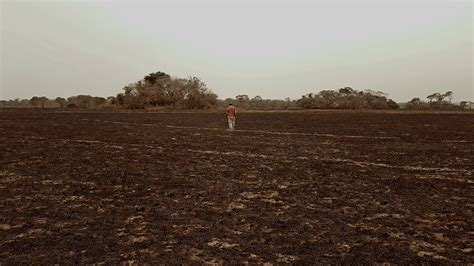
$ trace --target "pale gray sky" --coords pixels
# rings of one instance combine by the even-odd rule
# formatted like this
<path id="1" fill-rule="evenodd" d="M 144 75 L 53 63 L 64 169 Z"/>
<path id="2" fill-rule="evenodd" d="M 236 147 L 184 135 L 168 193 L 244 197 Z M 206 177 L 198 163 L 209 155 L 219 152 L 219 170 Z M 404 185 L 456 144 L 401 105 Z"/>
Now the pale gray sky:
<path id="1" fill-rule="evenodd" d="M 80 94 L 104 96 L 117 95 L 126 84 L 136 81 L 151 72 L 162 71 L 178 77 L 198 76 L 222 99 L 240 94 L 259 95 L 265 98 L 298 98 L 305 93 L 348 86 L 358 89 L 372 89 L 386 91 L 395 101 L 407 101 L 414 97 L 425 97 L 431 92 L 453 90 L 456 100 L 474 100 L 473 75 L 473 7 L 472 1 L 400 1 L 393 2 L 383 1 L 290 2 L 280 1 L 208 2 L 118 1 L 21 1 L 1 0 L 1 78 L 0 99 L 29 98 L 33 96 L 64 97 Z"/>

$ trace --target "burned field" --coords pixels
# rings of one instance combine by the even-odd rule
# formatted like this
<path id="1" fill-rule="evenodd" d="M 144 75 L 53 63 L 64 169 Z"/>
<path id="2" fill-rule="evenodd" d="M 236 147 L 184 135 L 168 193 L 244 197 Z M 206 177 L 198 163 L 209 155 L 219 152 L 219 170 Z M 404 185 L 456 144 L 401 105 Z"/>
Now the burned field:
<path id="1" fill-rule="evenodd" d="M 172 262 L 178 263 L 239 261 L 252 263 L 275 262 L 301 263 L 376 262 L 416 263 L 423 262 L 456 263 L 473 263 L 474 114 L 422 114 L 367 112 L 244 113 L 239 116 L 236 132 L 226 132 L 224 115 L 215 113 L 103 113 L 3 110 L 0 114 L 0 264 L 25 263 L 114 263 L 130 261 L 143 263 Z"/>

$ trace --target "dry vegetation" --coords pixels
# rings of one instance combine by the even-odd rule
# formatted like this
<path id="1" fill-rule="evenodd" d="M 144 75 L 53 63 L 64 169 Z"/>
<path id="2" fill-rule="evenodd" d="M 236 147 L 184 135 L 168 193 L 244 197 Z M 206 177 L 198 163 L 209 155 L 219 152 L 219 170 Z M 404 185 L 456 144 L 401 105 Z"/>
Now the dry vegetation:
<path id="1" fill-rule="evenodd" d="M 102 262 L 179 263 L 236 261 L 254 263 L 374 263 L 473 263 L 473 182 L 474 118 L 473 114 L 386 113 L 380 112 L 244 113 L 239 115 L 237 132 L 225 132 L 225 117 L 218 113 L 102 113 L 2 110 L 0 120 L 0 264 L 98 263 Z"/>

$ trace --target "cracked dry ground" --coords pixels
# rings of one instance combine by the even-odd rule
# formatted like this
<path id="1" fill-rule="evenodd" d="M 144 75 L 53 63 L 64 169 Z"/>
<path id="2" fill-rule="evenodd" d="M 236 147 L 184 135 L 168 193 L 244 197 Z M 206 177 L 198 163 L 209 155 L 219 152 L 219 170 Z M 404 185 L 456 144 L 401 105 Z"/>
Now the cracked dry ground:
<path id="1" fill-rule="evenodd" d="M 239 131 L 227 133 L 222 113 L 104 113 L 2 110 L 0 118 L 0 264 L 35 263 L 113 263 L 124 262 L 155 263 L 226 262 L 273 263 L 383 263 L 473 263 L 473 198 L 474 114 L 420 114 L 375 112 L 243 113 L 238 120 Z"/>

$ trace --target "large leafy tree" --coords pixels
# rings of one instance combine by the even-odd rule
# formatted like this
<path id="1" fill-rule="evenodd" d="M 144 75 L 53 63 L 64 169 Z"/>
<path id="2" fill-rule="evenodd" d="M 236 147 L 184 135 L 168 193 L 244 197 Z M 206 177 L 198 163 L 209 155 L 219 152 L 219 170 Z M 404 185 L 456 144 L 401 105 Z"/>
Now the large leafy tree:
<path id="1" fill-rule="evenodd" d="M 205 83 L 196 77 L 191 77 L 186 79 L 173 77 L 163 72 L 158 71 L 145 76 L 144 79 L 128 85 L 124 87 L 123 100 L 123 104 L 130 108 L 143 108 L 147 106 L 166 106 L 204 109 L 216 104 L 217 100 L 217 96 L 208 89 Z M 118 102 L 121 102 L 117 95 Z"/>

